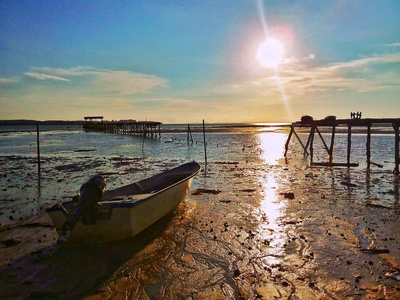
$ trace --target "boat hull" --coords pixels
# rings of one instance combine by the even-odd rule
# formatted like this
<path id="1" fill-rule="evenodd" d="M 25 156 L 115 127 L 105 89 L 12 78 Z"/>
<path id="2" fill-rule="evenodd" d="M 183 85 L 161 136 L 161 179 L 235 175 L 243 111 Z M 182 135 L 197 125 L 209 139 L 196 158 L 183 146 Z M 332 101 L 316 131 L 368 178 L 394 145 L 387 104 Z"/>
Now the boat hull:
<path id="1" fill-rule="evenodd" d="M 131 196 L 119 201 L 111 201 L 100 203 L 99 208 L 106 217 L 99 219 L 93 224 L 84 224 L 79 220 L 68 237 L 68 241 L 94 243 L 103 243 L 128 238 L 134 236 L 172 211 L 184 200 L 190 191 L 190 187 L 194 174 L 187 178 L 176 183 L 155 193 L 141 194 Z M 69 218 L 71 214 L 66 212 L 65 208 L 61 205 L 59 205 L 47 210 L 47 212 L 56 228 L 60 232 L 64 224 Z"/>

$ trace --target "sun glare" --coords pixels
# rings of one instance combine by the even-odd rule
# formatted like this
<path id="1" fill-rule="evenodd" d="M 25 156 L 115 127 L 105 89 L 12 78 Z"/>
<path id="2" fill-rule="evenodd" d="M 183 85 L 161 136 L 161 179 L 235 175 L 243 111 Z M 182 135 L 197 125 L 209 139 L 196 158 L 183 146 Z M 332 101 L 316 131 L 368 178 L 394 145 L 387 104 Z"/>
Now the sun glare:
<path id="1" fill-rule="evenodd" d="M 276 68 L 282 60 L 282 59 L 284 55 L 284 48 L 282 44 L 279 40 L 268 38 L 259 48 L 256 56 L 259 61 L 264 67 L 269 68 Z"/>

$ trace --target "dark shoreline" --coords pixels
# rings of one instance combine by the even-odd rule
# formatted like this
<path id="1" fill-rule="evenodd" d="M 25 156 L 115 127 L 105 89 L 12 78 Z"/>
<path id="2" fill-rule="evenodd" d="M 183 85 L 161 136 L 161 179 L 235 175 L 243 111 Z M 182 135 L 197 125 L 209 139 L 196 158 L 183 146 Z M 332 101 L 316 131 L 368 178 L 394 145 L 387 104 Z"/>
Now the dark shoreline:
<path id="1" fill-rule="evenodd" d="M 0 126 L 14 126 L 35 125 L 38 123 L 42 125 L 82 125 L 86 122 L 82 121 L 72 121 L 52 120 L 45 121 L 27 120 L 22 119 L 20 120 L 0 120 Z"/>

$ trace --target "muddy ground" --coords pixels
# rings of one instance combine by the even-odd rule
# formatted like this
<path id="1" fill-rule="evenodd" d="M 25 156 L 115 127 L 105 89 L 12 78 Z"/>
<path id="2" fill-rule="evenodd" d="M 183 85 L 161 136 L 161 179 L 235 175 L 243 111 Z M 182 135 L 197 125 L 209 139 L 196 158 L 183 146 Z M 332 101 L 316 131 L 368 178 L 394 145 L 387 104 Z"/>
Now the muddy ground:
<path id="1" fill-rule="evenodd" d="M 191 193 L 175 212 L 167 216 L 137 236 L 127 240 L 105 245 L 91 245 L 57 244 L 57 235 L 48 218 L 42 213 L 29 220 L 3 227 L 0 233 L 0 299 L 262 299 L 400 299 L 400 281 L 399 178 L 387 171 L 338 168 L 310 168 L 305 164 L 270 164 L 234 162 L 212 162 L 207 169 L 197 176 Z"/>

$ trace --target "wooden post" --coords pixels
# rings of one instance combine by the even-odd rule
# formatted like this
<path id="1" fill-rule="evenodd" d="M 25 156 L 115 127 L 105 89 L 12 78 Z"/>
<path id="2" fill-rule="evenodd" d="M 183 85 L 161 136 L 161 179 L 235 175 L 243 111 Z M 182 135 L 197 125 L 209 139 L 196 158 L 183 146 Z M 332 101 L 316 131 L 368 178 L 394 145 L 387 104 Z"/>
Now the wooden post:
<path id="1" fill-rule="evenodd" d="M 400 140 L 399 133 L 399 123 L 394 123 L 393 125 L 395 133 L 395 166 L 394 173 L 399 176 L 400 153 L 399 155 L 399 144 Z"/>
<path id="2" fill-rule="evenodd" d="M 335 133 L 336 126 L 333 126 L 332 129 L 331 141 L 330 148 L 330 153 L 329 162 L 332 163 L 333 161 L 333 149 L 334 145 Z"/>
<path id="3" fill-rule="evenodd" d="M 311 142 L 312 136 L 312 132 L 314 127 L 314 123 L 313 125 L 311 125 L 310 133 L 309 134 L 306 145 L 304 149 L 304 153 L 303 154 L 305 158 L 306 156 L 306 151 L 309 147 Z"/>
<path id="4" fill-rule="evenodd" d="M 40 180 L 41 171 L 41 167 L 40 154 L 40 149 L 39 132 L 39 122 L 37 122 L 37 150 L 37 154 L 38 170 L 38 176 Z"/>
<path id="5" fill-rule="evenodd" d="M 285 146 L 285 150 L 284 157 L 288 156 L 287 155 L 288 150 L 289 146 L 289 143 L 294 130 L 294 125 L 291 125 L 291 129 L 287 140 Z"/>
<path id="6" fill-rule="evenodd" d="M 190 127 L 190 140 L 193 145 L 193 138 L 190 126 L 189 129 Z"/>
<path id="7" fill-rule="evenodd" d="M 366 146 L 367 164 L 367 169 L 370 169 L 371 162 L 370 157 L 371 159 L 371 153 L 370 149 L 371 145 L 371 125 L 368 125 L 367 130 L 367 139 Z"/>
<path id="8" fill-rule="evenodd" d="M 351 148 L 351 125 L 348 125 L 348 130 L 347 147 L 347 162 L 348 166 L 350 166 L 350 162 Z"/>
<path id="9" fill-rule="evenodd" d="M 304 152 L 304 156 L 308 155 L 309 154 L 303 143 L 297 134 L 295 130 L 293 130 L 294 135 L 295 135 L 302 147 Z"/>
<path id="10" fill-rule="evenodd" d="M 313 163 L 313 146 L 315 131 L 316 126 L 317 125 L 313 124 L 311 129 L 310 136 L 310 165 L 314 164 Z"/>
<path id="11" fill-rule="evenodd" d="M 188 125 L 187 140 L 188 146 L 190 141 L 192 143 L 193 143 L 193 139 L 191 130 L 190 125 L 189 123 Z"/>
<path id="12" fill-rule="evenodd" d="M 187 143 L 189 146 L 189 138 L 190 126 L 188 123 L 187 136 Z"/>
<path id="13" fill-rule="evenodd" d="M 330 155 L 330 151 L 324 139 L 317 126 L 315 128 L 321 140 L 322 141 L 325 148 L 329 155 Z"/>
<path id="14" fill-rule="evenodd" d="M 205 128 L 205 122 L 203 118 L 203 136 L 204 144 L 205 160 L 205 165 L 207 169 L 207 158 L 206 143 Z"/>

